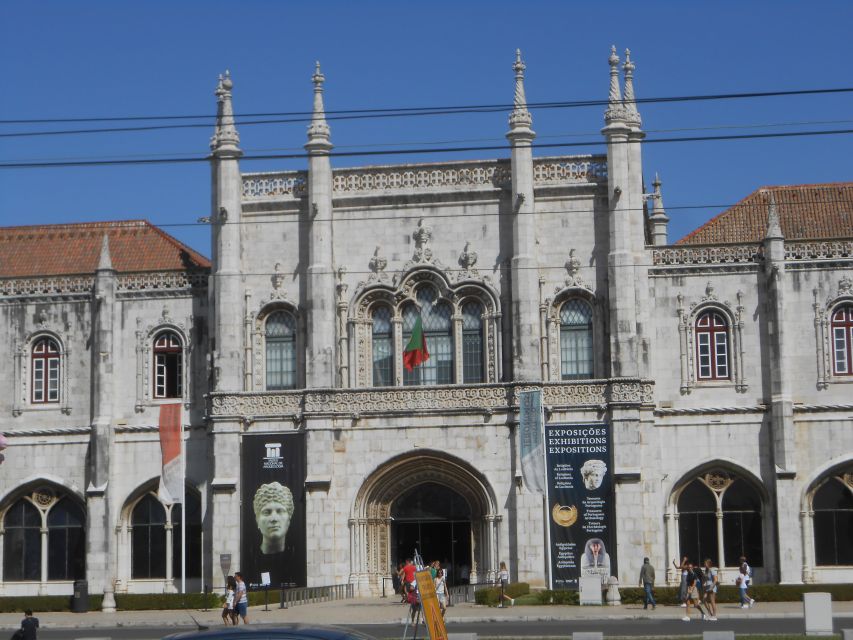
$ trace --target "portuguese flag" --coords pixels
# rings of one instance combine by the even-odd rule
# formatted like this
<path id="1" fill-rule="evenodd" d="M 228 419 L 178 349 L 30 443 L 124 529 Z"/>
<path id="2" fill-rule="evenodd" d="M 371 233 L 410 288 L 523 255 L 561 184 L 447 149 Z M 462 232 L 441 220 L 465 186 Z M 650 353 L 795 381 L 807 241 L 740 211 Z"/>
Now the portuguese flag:
<path id="1" fill-rule="evenodd" d="M 404 366 L 410 371 L 415 367 L 425 362 L 429 359 L 429 354 L 423 332 L 422 319 L 419 313 L 414 326 L 410 339 L 404 350 L 403 357 Z"/>

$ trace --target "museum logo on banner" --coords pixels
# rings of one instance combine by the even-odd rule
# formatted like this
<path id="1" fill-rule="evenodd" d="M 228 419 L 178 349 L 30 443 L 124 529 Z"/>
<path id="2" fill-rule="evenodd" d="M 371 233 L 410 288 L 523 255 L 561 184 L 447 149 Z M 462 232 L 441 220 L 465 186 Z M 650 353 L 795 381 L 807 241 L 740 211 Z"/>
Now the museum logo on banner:
<path id="1" fill-rule="evenodd" d="M 265 443 L 266 454 L 263 460 L 263 469 L 284 469 L 284 462 L 281 453 L 282 443 Z"/>

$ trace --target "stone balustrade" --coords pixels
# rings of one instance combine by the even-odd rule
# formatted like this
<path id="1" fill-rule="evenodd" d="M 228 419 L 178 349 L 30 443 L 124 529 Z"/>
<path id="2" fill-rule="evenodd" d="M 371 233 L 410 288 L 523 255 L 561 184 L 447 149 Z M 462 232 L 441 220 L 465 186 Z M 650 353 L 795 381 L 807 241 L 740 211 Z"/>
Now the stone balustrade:
<path id="1" fill-rule="evenodd" d="M 513 411 L 518 409 L 518 392 L 538 388 L 543 389 L 543 404 L 553 410 L 572 408 L 601 408 L 611 405 L 651 405 L 653 401 L 653 381 L 627 378 L 625 379 L 595 380 L 545 384 L 515 383 L 448 386 L 422 386 L 383 388 L 314 389 L 293 391 L 267 392 L 210 393 L 208 413 L 211 418 L 239 418 L 319 416 L 338 415 L 352 416 L 409 414 L 414 411 L 420 413 L 488 413 Z"/>

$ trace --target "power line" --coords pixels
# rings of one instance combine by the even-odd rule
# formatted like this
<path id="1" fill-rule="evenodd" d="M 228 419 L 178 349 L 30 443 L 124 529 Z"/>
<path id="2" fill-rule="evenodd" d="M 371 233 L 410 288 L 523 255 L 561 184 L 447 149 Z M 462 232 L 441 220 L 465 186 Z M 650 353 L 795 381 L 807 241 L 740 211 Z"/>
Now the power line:
<path id="1" fill-rule="evenodd" d="M 327 121 L 383 118 L 499 112 L 514 108 L 510 104 L 448 107 L 421 107 L 390 109 L 373 109 L 338 111 L 325 111 Z M 782 91 L 718 94 L 636 99 L 637 104 L 689 102 L 713 100 L 746 99 L 844 93 L 853 92 L 853 87 L 831 88 Z M 212 122 L 199 123 L 150 125 L 132 127 L 121 127 L 17 132 L 0 134 L 0 138 L 33 137 L 103 133 L 118 133 L 212 127 Z M 309 112 L 281 112 L 283 113 L 236 115 L 234 125 L 241 126 L 311 122 L 313 114 Z M 526 107 L 534 109 L 554 109 L 605 106 L 610 103 L 606 100 L 590 100 L 586 101 L 528 103 Z M 166 116 L 149 118 L 132 116 L 127 118 L 143 120 L 216 118 L 211 115 L 199 116 Z M 66 122 L 75 120 L 55 120 L 26 121 L 18 120 L 0 120 L 0 124 Z M 273 119 L 236 121 L 240 117 L 276 117 Z"/>
<path id="2" fill-rule="evenodd" d="M 168 164 L 185 164 L 211 161 L 209 156 L 190 156 L 178 158 L 146 158 L 123 160 L 101 160 L 42 162 L 22 162 L 0 163 L 0 169 L 10 169 L 139 165 Z M 764 133 L 695 136 L 644 139 L 641 144 L 649 144 L 781 138 L 836 135 L 848 135 L 853 133 L 853 129 L 804 131 Z M 348 157 L 396 155 L 456 153 L 478 151 L 507 151 L 508 145 L 486 145 L 480 146 L 351 151 L 338 151 L 329 153 L 329 157 Z M 639 144 L 633 141 L 603 141 L 532 144 L 535 149 L 556 148 L 570 148 L 608 145 L 613 144 Z M 311 156 L 306 153 L 293 153 L 291 154 L 265 154 L 241 157 L 240 161 L 280 160 L 285 159 L 306 159 Z"/>
<path id="3" fill-rule="evenodd" d="M 644 129 L 644 133 L 649 134 L 749 129 L 765 129 L 781 127 L 853 124 L 853 120 L 808 120 L 783 122 L 748 124 L 727 124 L 661 129 Z M 483 142 L 503 142 L 505 137 L 492 137 L 447 139 L 436 141 L 423 140 L 417 141 L 387 142 L 374 142 L 369 144 L 335 145 L 337 150 L 352 149 L 369 149 L 377 147 L 402 147 L 414 145 L 444 145 Z M 171 156 L 178 157 L 194 153 L 194 151 L 130 154 L 102 156 L 103 159 L 165 158 Z M 601 131 L 592 132 L 566 132 L 551 134 L 537 134 L 537 140 L 546 140 L 576 137 L 601 137 Z M 88 160 L 98 159 L 96 156 L 67 156 L 63 157 L 35 157 L 19 159 L 15 162 L 46 162 Z M 241 149 L 245 152 L 303 151 L 304 146 L 292 147 L 248 147 Z"/>
<path id="4" fill-rule="evenodd" d="M 837 88 L 824 88 L 712 94 L 642 98 L 634 100 L 639 104 L 757 98 L 831 94 L 853 92 L 853 87 L 841 87 Z M 428 115 L 441 112 L 484 112 L 483 110 L 499 111 L 514 108 L 514 103 L 495 103 L 475 105 L 449 105 L 425 107 L 392 107 L 382 108 L 325 110 L 326 115 L 379 115 L 394 113 L 418 115 L 424 112 Z M 91 122 L 152 121 L 198 119 L 216 119 L 215 114 L 190 115 L 89 117 L 69 118 L 11 119 L 0 119 L 0 124 L 35 124 Z M 527 108 L 571 108 L 609 105 L 608 99 L 590 99 L 588 100 L 540 102 L 527 102 Z M 314 112 L 310 111 L 292 111 L 288 112 L 263 112 L 235 114 L 234 118 L 261 117 L 304 117 L 297 121 L 310 120 Z"/>

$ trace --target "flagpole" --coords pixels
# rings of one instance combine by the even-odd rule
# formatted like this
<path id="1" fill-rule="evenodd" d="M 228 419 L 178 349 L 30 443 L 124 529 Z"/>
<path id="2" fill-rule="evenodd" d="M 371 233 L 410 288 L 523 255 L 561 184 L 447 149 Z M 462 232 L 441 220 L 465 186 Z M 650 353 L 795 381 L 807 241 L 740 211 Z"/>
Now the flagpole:
<path id="1" fill-rule="evenodd" d="M 181 492 L 182 496 L 181 521 L 181 593 L 186 595 L 186 541 L 187 537 L 186 520 L 186 513 L 187 509 L 186 498 L 186 462 L 183 421 L 181 419 L 181 430 L 180 434 L 181 450 Z M 183 418 L 183 406 L 181 412 Z"/>

